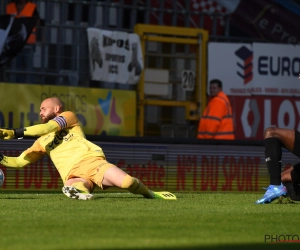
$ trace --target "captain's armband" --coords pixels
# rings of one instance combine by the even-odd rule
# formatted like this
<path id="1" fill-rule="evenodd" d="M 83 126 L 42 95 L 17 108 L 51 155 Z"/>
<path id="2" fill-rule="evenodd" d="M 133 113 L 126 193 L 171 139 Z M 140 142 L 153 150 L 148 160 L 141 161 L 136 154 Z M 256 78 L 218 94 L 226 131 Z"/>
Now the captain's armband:
<path id="1" fill-rule="evenodd" d="M 59 125 L 61 129 L 67 128 L 67 122 L 64 116 L 58 116 L 53 119 L 53 120 L 57 122 Z"/>

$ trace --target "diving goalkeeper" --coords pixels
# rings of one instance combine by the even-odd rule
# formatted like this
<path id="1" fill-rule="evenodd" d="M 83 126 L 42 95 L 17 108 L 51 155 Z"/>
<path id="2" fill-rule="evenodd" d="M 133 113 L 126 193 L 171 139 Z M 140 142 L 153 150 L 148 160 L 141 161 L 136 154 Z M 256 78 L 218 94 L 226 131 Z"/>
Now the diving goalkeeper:
<path id="1" fill-rule="evenodd" d="M 96 185 L 103 189 L 114 187 L 125 189 L 134 194 L 138 194 L 142 195 L 146 198 L 153 199 L 158 198 L 163 199 L 176 200 L 176 196 L 168 192 L 154 192 L 150 190 L 139 180 L 131 176 L 116 166 L 107 161 L 101 148 L 86 139 L 76 115 L 70 111 L 64 111 L 62 102 L 57 97 L 53 97 L 44 100 L 41 104 L 40 109 L 40 115 L 42 124 L 16 129 L 0 129 L 0 139 L 5 140 L 26 136 L 39 137 L 30 148 L 24 151 L 17 157 L 11 157 L 0 154 L 0 163 L 6 167 L 17 168 L 22 168 L 40 159 L 46 154 L 49 156 L 57 169 L 64 183 L 62 190 L 66 197 L 83 200 L 89 200 L 93 198 L 92 193 Z"/>

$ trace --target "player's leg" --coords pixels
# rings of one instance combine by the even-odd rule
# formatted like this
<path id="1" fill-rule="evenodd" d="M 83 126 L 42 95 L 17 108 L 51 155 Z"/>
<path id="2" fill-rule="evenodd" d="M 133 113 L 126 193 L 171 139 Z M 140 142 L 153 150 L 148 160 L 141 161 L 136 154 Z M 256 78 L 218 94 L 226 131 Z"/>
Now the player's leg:
<path id="1" fill-rule="evenodd" d="M 270 185 L 281 185 L 281 165 L 282 151 L 282 147 L 284 147 L 293 153 L 295 138 L 295 130 L 286 129 L 278 128 L 271 127 L 266 129 L 264 137 L 265 151 L 265 159 L 268 169 L 270 176 Z"/>
<path id="2" fill-rule="evenodd" d="M 270 127 L 266 129 L 264 135 L 264 140 L 265 140 L 269 138 L 273 138 L 279 140 L 285 148 L 292 152 L 294 147 L 295 137 L 295 133 L 299 131 L 296 131 L 291 129 L 287 129 L 274 127 Z"/>
<path id="3" fill-rule="evenodd" d="M 74 177 L 76 178 L 71 178 L 65 182 L 65 185 L 70 186 L 72 186 L 79 190 L 82 193 L 90 193 L 92 189 L 92 188 L 91 184 L 86 180 L 82 178 Z"/>
<path id="4" fill-rule="evenodd" d="M 78 164 L 75 165 L 71 170 L 66 178 L 67 179 L 64 184 L 64 186 L 62 190 L 65 195 L 70 198 L 84 200 L 89 200 L 93 198 L 92 192 L 94 188 L 94 184 L 93 183 L 88 177 L 87 173 L 89 173 L 89 169 L 93 167 L 94 167 L 93 162 L 95 165 L 95 159 L 89 158 L 86 160 L 82 161 Z"/>
<path id="5" fill-rule="evenodd" d="M 152 193 L 141 181 L 136 178 L 132 177 L 125 172 L 121 169 L 113 165 L 111 167 L 106 170 L 103 177 L 102 184 L 105 187 L 111 187 L 113 186 L 128 190 L 132 193 L 136 194 L 140 194 L 147 198 L 153 198 Z"/>
<path id="6" fill-rule="evenodd" d="M 257 204 L 261 204 L 268 203 L 281 196 L 285 196 L 287 192 L 286 187 L 282 184 L 281 179 L 281 169 L 282 147 L 284 147 L 292 152 L 294 148 L 295 136 L 295 132 L 294 130 L 271 127 L 265 130 L 264 138 L 265 152 L 264 150 L 265 155 L 265 159 L 270 177 L 270 184 L 264 196 L 260 199 L 256 201 Z"/>
<path id="7" fill-rule="evenodd" d="M 281 177 L 283 184 L 287 189 L 287 193 L 289 197 L 293 200 L 299 201 L 300 199 L 300 185 L 299 187 L 300 179 L 300 163 L 298 163 L 293 166 L 282 172 Z"/>
<path id="8" fill-rule="evenodd" d="M 285 171 L 281 174 L 281 179 L 283 183 L 287 188 L 288 192 L 288 194 L 292 200 L 300 200 L 300 189 L 299 185 L 300 181 L 300 163 L 297 163 L 291 168 Z M 295 155 L 299 157 L 300 157 L 300 135 L 299 131 L 296 130 L 294 136 L 294 141 L 290 139 L 290 145 L 286 148 L 289 150 Z M 293 141 L 293 145 L 292 147 L 292 143 Z"/>
<path id="9" fill-rule="evenodd" d="M 63 193 L 70 198 L 84 200 L 89 200 L 93 198 L 93 194 L 92 196 L 91 191 L 93 189 L 93 185 L 88 181 L 82 178 L 77 177 L 73 177 L 73 178 L 68 179 L 65 183 L 62 189 Z"/>
<path id="10" fill-rule="evenodd" d="M 115 186 L 129 191 L 134 194 L 138 194 L 142 195 L 146 198 L 154 199 L 155 198 L 175 200 L 176 196 L 171 193 L 167 192 L 154 192 L 148 189 L 140 180 L 136 178 L 131 176 L 119 168 L 113 165 L 111 165 L 104 173 L 102 181 L 102 186 L 104 187 L 108 187 Z"/>

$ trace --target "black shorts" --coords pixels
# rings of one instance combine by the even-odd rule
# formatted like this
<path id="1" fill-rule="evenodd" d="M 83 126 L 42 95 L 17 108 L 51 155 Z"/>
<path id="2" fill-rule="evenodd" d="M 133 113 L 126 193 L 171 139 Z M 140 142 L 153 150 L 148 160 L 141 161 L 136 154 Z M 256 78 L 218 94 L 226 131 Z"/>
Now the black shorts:
<path id="1" fill-rule="evenodd" d="M 293 170 L 291 172 L 291 177 L 294 183 L 300 183 L 300 162 L 298 163 L 293 166 Z"/>
<path id="2" fill-rule="evenodd" d="M 292 152 L 295 155 L 299 157 L 300 157 L 300 132 L 297 130 L 295 130 L 295 135 L 294 146 Z"/>

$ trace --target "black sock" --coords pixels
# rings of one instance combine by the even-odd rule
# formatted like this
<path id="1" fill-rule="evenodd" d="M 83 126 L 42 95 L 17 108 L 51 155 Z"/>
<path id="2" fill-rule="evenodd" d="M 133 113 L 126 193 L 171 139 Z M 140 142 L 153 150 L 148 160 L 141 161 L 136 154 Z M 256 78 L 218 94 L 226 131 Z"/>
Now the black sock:
<path id="1" fill-rule="evenodd" d="M 281 169 L 282 145 L 280 141 L 278 139 L 274 138 L 267 138 L 264 140 L 265 148 L 265 159 L 268 169 L 270 177 L 270 185 L 280 185 L 281 183 Z"/>
<path id="2" fill-rule="evenodd" d="M 283 184 L 287 189 L 287 194 L 292 200 L 299 201 L 300 197 L 300 188 L 299 184 L 296 184 L 292 182 L 284 182 Z"/>
<path id="3" fill-rule="evenodd" d="M 297 199 L 296 198 L 296 194 L 294 188 L 294 183 L 292 182 L 285 182 L 282 184 L 286 187 L 287 191 L 287 195 L 293 200 Z"/>
<path id="4" fill-rule="evenodd" d="M 300 173 L 300 163 L 298 163 L 293 166 L 293 170 L 290 172 L 291 178 L 293 182 L 293 183 L 298 184 L 300 183 L 300 177 L 299 179 Z"/>

